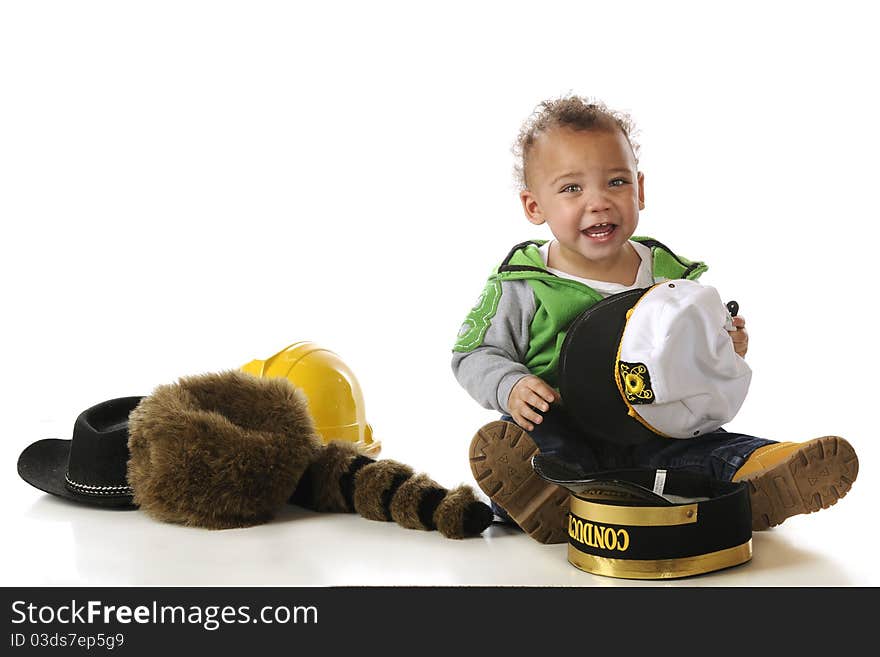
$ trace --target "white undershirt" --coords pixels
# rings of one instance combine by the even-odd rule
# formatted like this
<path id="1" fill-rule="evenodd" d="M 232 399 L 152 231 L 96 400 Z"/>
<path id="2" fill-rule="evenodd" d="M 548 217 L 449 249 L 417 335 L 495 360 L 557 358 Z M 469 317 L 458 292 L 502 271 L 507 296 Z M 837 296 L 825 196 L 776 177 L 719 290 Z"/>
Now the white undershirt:
<path id="1" fill-rule="evenodd" d="M 611 282 L 594 280 L 582 278 L 547 266 L 550 245 L 553 241 L 549 241 L 542 245 L 539 249 L 543 262 L 548 271 L 560 277 L 577 281 L 589 286 L 605 297 L 632 289 L 649 287 L 655 283 L 652 270 L 652 253 L 650 248 L 637 242 L 631 241 L 629 242 L 641 260 L 636 279 L 632 285 L 625 285 Z"/>

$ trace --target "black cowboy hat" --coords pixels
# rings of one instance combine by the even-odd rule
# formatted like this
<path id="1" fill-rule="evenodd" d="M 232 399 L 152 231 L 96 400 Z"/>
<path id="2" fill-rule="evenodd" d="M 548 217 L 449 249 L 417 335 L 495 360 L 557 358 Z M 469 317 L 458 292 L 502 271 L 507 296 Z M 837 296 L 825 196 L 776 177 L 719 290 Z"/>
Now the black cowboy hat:
<path id="1" fill-rule="evenodd" d="M 18 472 L 24 481 L 45 492 L 74 501 L 94 506 L 124 509 L 134 509 L 132 490 L 127 481 L 126 469 L 129 456 L 128 443 L 128 415 L 142 401 L 140 396 L 110 399 L 86 409 L 76 419 L 71 440 L 51 439 L 40 440 L 25 448 L 18 459 Z"/>

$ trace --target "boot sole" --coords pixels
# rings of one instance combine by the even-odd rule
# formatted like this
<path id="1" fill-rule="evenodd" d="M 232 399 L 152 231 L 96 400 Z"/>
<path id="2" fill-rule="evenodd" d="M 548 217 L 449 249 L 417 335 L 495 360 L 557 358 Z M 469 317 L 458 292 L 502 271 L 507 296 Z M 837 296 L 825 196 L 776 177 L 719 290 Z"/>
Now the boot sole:
<path id="1" fill-rule="evenodd" d="M 483 426 L 473 438 L 470 447 L 470 467 L 477 484 L 490 499 L 504 509 L 513 520 L 533 539 L 546 544 L 567 542 L 566 520 L 569 508 L 569 494 L 566 489 L 547 482 L 534 473 L 530 460 L 539 450 L 527 433 L 515 424 L 503 421 L 496 421 Z"/>
<path id="2" fill-rule="evenodd" d="M 858 459 L 852 446 L 842 437 L 827 436 L 804 443 L 803 447 L 778 464 L 744 479 L 749 486 L 752 512 L 752 531 L 761 531 L 780 524 L 786 519 L 794 515 L 810 513 L 832 506 L 849 491 L 858 474 Z"/>

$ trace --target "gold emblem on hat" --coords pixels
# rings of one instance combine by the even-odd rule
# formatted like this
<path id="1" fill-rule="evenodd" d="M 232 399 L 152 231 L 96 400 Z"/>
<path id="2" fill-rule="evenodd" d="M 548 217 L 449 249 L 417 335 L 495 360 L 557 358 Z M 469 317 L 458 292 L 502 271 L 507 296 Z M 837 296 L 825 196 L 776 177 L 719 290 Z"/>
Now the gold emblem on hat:
<path id="1" fill-rule="evenodd" d="M 623 391 L 628 401 L 632 404 L 649 404 L 654 402 L 654 394 L 651 388 L 650 376 L 646 366 L 641 363 L 630 363 L 619 361 L 619 370 L 620 378 L 623 384 Z"/>

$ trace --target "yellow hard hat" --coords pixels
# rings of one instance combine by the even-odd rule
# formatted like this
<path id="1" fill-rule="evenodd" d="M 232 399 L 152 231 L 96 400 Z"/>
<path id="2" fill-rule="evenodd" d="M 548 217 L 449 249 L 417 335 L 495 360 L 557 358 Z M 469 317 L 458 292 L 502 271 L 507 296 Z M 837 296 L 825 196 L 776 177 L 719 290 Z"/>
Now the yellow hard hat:
<path id="1" fill-rule="evenodd" d="M 317 431 L 325 443 L 334 440 L 344 440 L 357 443 L 363 452 L 372 455 L 377 455 L 382 446 L 372 438 L 372 427 L 366 422 L 363 396 L 357 380 L 353 373 L 337 354 L 312 342 L 302 341 L 294 343 L 265 360 L 254 360 L 242 366 L 241 370 L 259 377 L 279 377 L 286 378 L 306 395 L 310 411 Z"/>

